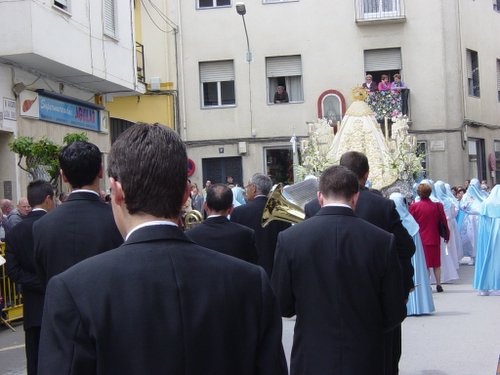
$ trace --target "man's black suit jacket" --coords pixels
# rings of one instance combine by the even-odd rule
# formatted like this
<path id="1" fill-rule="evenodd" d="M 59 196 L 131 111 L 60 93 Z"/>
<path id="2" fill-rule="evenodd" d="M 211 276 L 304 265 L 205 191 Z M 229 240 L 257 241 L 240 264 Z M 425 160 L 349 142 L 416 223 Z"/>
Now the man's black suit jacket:
<path id="1" fill-rule="evenodd" d="M 257 254 L 255 246 L 255 235 L 253 230 L 245 226 L 229 221 L 226 216 L 219 216 L 208 218 L 192 229 L 186 232 L 187 237 L 199 245 L 255 264 L 257 263 Z"/>
<path id="2" fill-rule="evenodd" d="M 410 290 L 414 287 L 413 278 L 414 271 L 411 262 L 411 258 L 415 251 L 415 245 L 412 238 L 402 224 L 402 223 L 393 201 L 382 196 L 365 188 L 361 188 L 359 198 L 355 208 L 355 215 L 395 235 L 398 256 L 403 275 L 403 298 L 407 300 Z M 306 204 L 305 209 L 306 219 L 312 217 L 319 211 L 320 207 L 318 200 L 316 199 Z"/>
<path id="3" fill-rule="evenodd" d="M 141 228 L 132 233 L 122 246 L 81 262 L 63 273 L 52 278 L 48 285 L 42 328 L 38 375 L 69 374 L 181 374 L 248 375 L 260 374 L 279 375 L 288 373 L 281 342 L 282 326 L 278 305 L 265 272 L 259 267 L 232 257 L 204 248 L 191 242 L 176 226 L 157 225 Z"/>
<path id="4" fill-rule="evenodd" d="M 263 196 L 259 196 L 244 205 L 236 207 L 231 214 L 230 221 L 247 226 L 255 231 L 255 239 L 258 258 L 257 263 L 265 269 L 269 277 L 271 277 L 273 267 L 275 250 L 279 232 L 290 227 L 290 224 L 280 221 L 271 221 L 268 226 L 262 229 L 261 221 L 267 198 Z"/>
<path id="5" fill-rule="evenodd" d="M 402 292 L 401 273 L 396 252 L 394 236 L 355 216 L 349 207 L 322 207 L 315 216 L 279 234 L 272 283 L 281 307 L 282 315 L 286 317 L 297 315 L 290 368 L 292 374 L 382 374 L 384 366 L 384 333 L 399 325 L 406 315 L 406 308 L 401 296 Z"/>
<path id="6" fill-rule="evenodd" d="M 42 210 L 37 210 L 31 212 L 19 223 L 6 234 L 6 261 L 5 265 L 7 273 L 11 280 L 21 285 L 23 294 L 23 325 L 26 330 L 33 327 L 41 327 L 44 298 L 44 290 L 37 275 L 34 260 L 34 247 L 32 229 L 35 222 L 44 216 L 46 212 Z"/>
<path id="7" fill-rule="evenodd" d="M 123 239 L 116 226 L 110 206 L 100 200 L 98 195 L 88 192 L 76 192 L 71 194 L 63 204 L 50 212 L 37 222 L 33 227 L 35 255 L 35 261 L 41 282 L 45 286 L 51 277 L 67 269 L 73 265 L 89 257 L 117 247 L 123 243 Z"/>

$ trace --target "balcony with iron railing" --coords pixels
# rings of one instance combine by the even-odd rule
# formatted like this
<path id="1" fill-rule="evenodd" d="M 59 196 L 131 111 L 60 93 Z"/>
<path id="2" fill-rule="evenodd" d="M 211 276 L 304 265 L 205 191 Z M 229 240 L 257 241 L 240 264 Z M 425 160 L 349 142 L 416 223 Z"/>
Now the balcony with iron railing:
<path id="1" fill-rule="evenodd" d="M 355 0 L 356 16 L 356 22 L 359 24 L 369 24 L 375 22 L 405 22 L 406 18 L 404 0 Z"/>
<path id="2" fill-rule="evenodd" d="M 145 73 L 144 52 L 144 47 L 141 43 L 137 42 L 136 43 L 136 51 L 137 71 L 137 80 L 140 82 L 145 84 Z"/>

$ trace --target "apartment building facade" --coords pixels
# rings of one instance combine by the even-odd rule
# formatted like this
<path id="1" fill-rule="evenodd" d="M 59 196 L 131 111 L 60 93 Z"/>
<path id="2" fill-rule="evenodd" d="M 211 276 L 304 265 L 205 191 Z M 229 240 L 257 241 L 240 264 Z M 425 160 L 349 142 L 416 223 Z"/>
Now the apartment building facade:
<path id="1" fill-rule="evenodd" d="M 0 34 L 2 38 L 0 45 L 0 114 L 0 196 L 14 200 L 26 194 L 28 175 L 17 167 L 17 156 L 9 150 L 8 144 L 18 136 L 32 137 L 36 140 L 44 137 L 61 145 L 64 137 L 67 133 L 85 132 L 90 141 L 97 144 L 105 156 L 110 150 L 109 119 L 102 102 L 103 94 L 115 92 L 137 92 L 141 90 L 136 79 L 136 67 L 133 25 L 133 1 L 91 0 L 83 2 L 72 0 L 55 0 L 37 1 L 0 1 Z"/>
<path id="2" fill-rule="evenodd" d="M 169 8 L 179 25 L 177 62 L 180 70 L 178 85 L 180 120 L 177 129 L 186 142 L 192 164 L 192 179 L 199 183 L 207 179 L 224 182 L 228 174 L 243 185 L 254 172 L 268 173 L 277 181 L 293 183 L 293 164 L 300 156 L 294 150 L 292 138 L 300 139 L 307 136 L 309 123 L 328 116 L 333 122 L 339 121 L 351 102 L 350 93 L 353 87 L 362 83 L 366 73 L 371 73 L 378 82 L 381 75 L 400 73 L 410 92 L 408 106 L 411 128 L 426 156 L 427 177 L 459 184 L 472 177 L 487 179 L 491 185 L 499 179 L 500 140 L 500 44 L 493 41 L 500 31 L 500 8 L 497 1 L 460 0 L 455 2 L 388 0 L 345 0 L 341 1 L 267 0 L 246 1 L 244 15 L 241 6 L 230 0 L 169 1 Z M 289 101 L 275 104 L 274 97 L 277 86 L 285 86 Z"/>

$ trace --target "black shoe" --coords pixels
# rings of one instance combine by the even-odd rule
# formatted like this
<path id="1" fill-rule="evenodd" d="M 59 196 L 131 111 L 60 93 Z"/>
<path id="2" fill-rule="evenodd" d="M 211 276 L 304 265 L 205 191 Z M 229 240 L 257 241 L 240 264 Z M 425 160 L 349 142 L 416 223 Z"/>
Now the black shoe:
<path id="1" fill-rule="evenodd" d="M 436 288 L 436 290 L 438 293 L 443 292 L 443 289 L 441 285 L 437 285 Z"/>

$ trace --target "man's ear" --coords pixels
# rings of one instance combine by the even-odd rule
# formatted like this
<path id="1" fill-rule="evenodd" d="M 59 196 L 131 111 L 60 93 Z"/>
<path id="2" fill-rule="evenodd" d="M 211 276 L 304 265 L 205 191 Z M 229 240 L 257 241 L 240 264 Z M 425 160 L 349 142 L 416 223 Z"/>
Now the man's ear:
<path id="1" fill-rule="evenodd" d="M 359 192 L 359 190 L 356 194 L 355 193 L 351 199 L 351 206 L 354 212 L 356 208 L 356 207 L 359 197 L 360 193 Z"/>
<path id="2" fill-rule="evenodd" d="M 121 206 L 124 204 L 125 200 L 125 195 L 122 187 L 120 182 L 115 180 L 114 178 L 110 177 L 109 179 L 111 190 L 111 197 L 112 201 L 114 201 L 116 205 Z"/>
<path id="3" fill-rule="evenodd" d="M 321 192 L 319 190 L 317 193 L 317 197 L 321 208 L 322 206 L 323 208 L 324 202 L 324 198 Z"/>
<path id="4" fill-rule="evenodd" d="M 60 169 L 60 174 L 62 178 L 64 183 L 69 183 L 69 182 L 62 169 Z"/>
<path id="5" fill-rule="evenodd" d="M 191 185 L 188 180 L 187 182 L 186 180 L 186 185 L 184 194 L 182 202 L 182 207 L 186 202 L 187 200 L 190 196 L 191 189 Z"/>
<path id="6" fill-rule="evenodd" d="M 104 174 L 102 165 L 101 165 L 98 175 L 99 179 L 102 179 Z"/>

